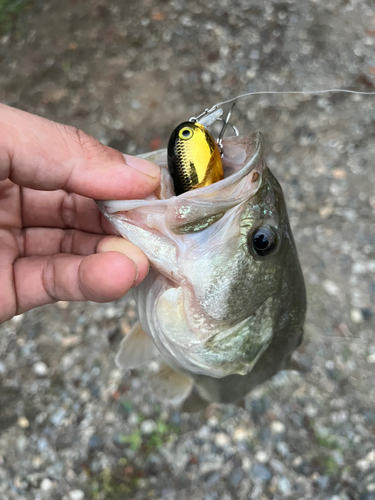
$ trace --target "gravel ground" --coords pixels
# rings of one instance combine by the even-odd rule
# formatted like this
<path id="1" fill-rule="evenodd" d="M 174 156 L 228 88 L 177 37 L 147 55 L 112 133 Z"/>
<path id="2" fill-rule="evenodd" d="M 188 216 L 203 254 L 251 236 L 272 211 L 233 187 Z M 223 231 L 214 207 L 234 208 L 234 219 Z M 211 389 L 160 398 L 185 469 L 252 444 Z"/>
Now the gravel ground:
<path id="1" fill-rule="evenodd" d="M 243 408 L 211 404 L 204 413 L 186 414 L 159 404 L 152 396 L 142 371 L 123 374 L 116 369 L 113 359 L 119 340 L 136 320 L 135 304 L 130 297 L 108 305 L 60 303 L 19 316 L 0 327 L 0 499 L 105 500 L 130 499 L 201 500 L 272 499 L 375 500 L 375 356 L 374 325 L 375 277 L 375 124 L 374 120 L 375 98 L 334 94 L 330 96 L 260 96 L 239 101 L 234 117 L 241 132 L 264 131 L 268 144 L 267 162 L 284 187 L 292 225 L 306 280 L 309 305 L 305 339 L 297 357 L 312 368 L 309 374 L 283 373 L 248 396 Z M 0 24 L 0 101 L 75 126 L 130 154 L 163 147 L 174 125 L 214 103 L 247 91 L 316 89 L 336 87 L 375 91 L 375 6 L 370 0 L 283 1 L 199 0 L 195 2 L 148 0 L 65 2 L 36 0 L 14 21 L 11 34 Z"/>

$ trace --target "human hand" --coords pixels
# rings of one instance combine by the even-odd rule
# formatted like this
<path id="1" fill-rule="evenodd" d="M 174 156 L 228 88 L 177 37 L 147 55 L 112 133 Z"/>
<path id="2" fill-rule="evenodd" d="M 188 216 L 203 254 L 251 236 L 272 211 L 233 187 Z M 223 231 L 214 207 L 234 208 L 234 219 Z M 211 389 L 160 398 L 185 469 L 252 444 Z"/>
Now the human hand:
<path id="1" fill-rule="evenodd" d="M 153 163 L 120 153 L 104 145 L 81 131 L 0 104 L 0 323 L 32 308 L 60 300 L 75 301 L 89 300 L 103 302 L 118 299 L 145 277 L 148 271 L 148 261 L 143 252 L 129 242 L 115 236 L 104 236 L 113 232 L 109 224 L 103 217 L 92 199 L 122 199 L 143 198 L 155 190 L 160 181 L 159 168 Z"/>

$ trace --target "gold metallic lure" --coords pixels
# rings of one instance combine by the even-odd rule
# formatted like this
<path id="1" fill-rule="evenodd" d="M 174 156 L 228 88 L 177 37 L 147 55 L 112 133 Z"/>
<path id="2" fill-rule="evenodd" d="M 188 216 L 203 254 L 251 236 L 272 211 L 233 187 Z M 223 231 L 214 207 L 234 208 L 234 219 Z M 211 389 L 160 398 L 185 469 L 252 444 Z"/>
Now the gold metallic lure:
<path id="1" fill-rule="evenodd" d="M 223 179 L 223 167 L 221 157 L 221 153 L 217 143 L 205 127 L 199 123 L 189 121 L 181 124 L 174 130 L 169 141 L 168 148 L 168 165 L 169 171 L 173 179 L 176 195 L 181 194 L 190 190 L 209 185 Z"/>

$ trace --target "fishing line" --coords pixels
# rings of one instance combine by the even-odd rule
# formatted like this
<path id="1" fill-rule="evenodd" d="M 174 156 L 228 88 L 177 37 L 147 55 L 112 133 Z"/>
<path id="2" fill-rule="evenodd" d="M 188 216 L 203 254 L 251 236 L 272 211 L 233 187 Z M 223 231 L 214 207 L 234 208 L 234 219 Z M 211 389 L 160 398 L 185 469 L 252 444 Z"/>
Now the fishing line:
<path id="1" fill-rule="evenodd" d="M 233 98 L 220 102 L 214 105 L 209 111 L 213 110 L 220 106 L 237 100 L 246 97 L 256 95 L 271 95 L 269 94 L 277 95 L 294 95 L 292 94 L 309 95 L 320 94 L 336 92 L 339 93 L 345 93 L 361 95 L 375 95 L 375 92 L 356 91 L 347 89 L 338 89 L 333 88 L 333 89 L 314 90 L 298 91 L 256 91 L 242 94 Z"/>
<path id="2" fill-rule="evenodd" d="M 330 89 L 297 91 L 257 91 L 241 94 L 233 98 L 214 104 L 211 108 L 207 108 L 196 117 L 191 117 L 189 121 L 193 122 L 197 122 L 197 121 L 206 127 L 211 125 L 218 120 L 226 121 L 226 125 L 234 126 L 229 123 L 229 118 L 222 120 L 220 117 L 222 113 L 220 106 L 233 102 L 234 103 L 238 100 L 247 97 L 258 95 L 311 95 L 331 93 L 344 93 L 358 95 L 370 95 L 375 96 L 375 92 L 358 91 L 346 89 L 339 89 L 334 88 Z M 229 112 L 229 117 L 233 108 L 234 104 Z M 236 135 L 238 135 L 237 129 L 235 129 Z M 223 134 L 221 134 L 220 141 Z"/>

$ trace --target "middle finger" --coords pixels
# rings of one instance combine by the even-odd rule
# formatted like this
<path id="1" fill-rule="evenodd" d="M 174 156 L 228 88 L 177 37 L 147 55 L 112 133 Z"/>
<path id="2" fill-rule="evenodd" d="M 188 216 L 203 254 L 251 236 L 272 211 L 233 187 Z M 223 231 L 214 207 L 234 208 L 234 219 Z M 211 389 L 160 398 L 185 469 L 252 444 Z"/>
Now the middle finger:
<path id="1" fill-rule="evenodd" d="M 64 190 L 48 191 L 39 191 L 28 188 L 22 188 L 22 215 L 23 227 L 44 227 L 73 228 L 99 234 L 115 234 L 114 230 L 110 224 L 100 212 L 97 206 L 93 200 L 73 193 L 68 193 Z"/>
<path id="2" fill-rule="evenodd" d="M 61 253 L 85 256 L 95 253 L 97 246 L 103 235 L 88 233 L 83 231 L 72 229 L 44 228 L 27 228 L 17 239 L 20 251 L 21 257 L 38 256 L 44 256 L 57 254 Z"/>

